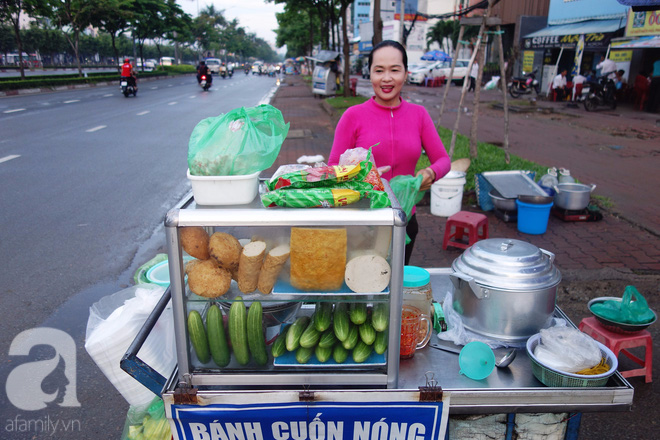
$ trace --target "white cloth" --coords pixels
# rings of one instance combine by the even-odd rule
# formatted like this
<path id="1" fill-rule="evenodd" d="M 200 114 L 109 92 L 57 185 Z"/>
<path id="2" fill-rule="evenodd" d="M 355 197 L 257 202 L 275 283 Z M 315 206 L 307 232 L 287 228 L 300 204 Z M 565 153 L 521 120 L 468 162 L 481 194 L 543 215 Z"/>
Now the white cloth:
<path id="1" fill-rule="evenodd" d="M 586 77 L 583 76 L 579 74 L 573 77 L 573 84 L 577 85 L 578 84 L 582 84 L 586 81 Z"/>
<path id="2" fill-rule="evenodd" d="M 560 74 L 558 74 L 554 79 L 552 85 L 552 89 L 562 88 L 566 87 L 567 83 L 566 77 Z"/>
<path id="3" fill-rule="evenodd" d="M 596 66 L 596 68 L 601 70 L 601 76 L 606 76 L 610 79 L 614 79 L 615 75 L 616 67 L 617 67 L 615 62 L 609 59 L 605 59 Z"/>
<path id="4" fill-rule="evenodd" d="M 478 63 L 474 62 L 471 68 L 470 77 L 475 78 L 475 80 L 478 76 L 478 70 L 479 68 Z"/>

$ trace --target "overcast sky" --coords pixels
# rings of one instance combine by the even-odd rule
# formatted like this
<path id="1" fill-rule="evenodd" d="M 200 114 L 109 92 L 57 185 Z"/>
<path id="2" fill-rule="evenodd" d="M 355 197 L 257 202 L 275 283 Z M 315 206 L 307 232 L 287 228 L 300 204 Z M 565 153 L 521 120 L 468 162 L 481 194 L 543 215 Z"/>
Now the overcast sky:
<path id="1" fill-rule="evenodd" d="M 239 25 L 251 33 L 255 33 L 259 37 L 270 43 L 274 50 L 276 37 L 274 30 L 278 27 L 275 15 L 276 12 L 283 12 L 284 6 L 281 4 L 267 3 L 263 0 L 176 0 L 185 12 L 193 16 L 197 16 L 198 9 L 203 10 L 209 5 L 214 4 L 216 10 L 222 11 L 226 19 L 231 20 L 235 18 L 238 19 Z"/>

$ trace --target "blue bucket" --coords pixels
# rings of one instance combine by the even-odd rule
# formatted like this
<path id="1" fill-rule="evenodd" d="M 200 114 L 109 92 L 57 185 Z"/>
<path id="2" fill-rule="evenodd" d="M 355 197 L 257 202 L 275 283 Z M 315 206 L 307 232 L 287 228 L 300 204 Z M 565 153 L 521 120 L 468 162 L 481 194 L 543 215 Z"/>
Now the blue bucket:
<path id="1" fill-rule="evenodd" d="M 551 208 L 554 204 L 552 202 L 547 204 L 533 204 L 522 202 L 519 200 L 515 200 L 518 207 L 517 222 L 517 229 L 521 232 L 528 234 L 538 235 L 546 232 Z"/>

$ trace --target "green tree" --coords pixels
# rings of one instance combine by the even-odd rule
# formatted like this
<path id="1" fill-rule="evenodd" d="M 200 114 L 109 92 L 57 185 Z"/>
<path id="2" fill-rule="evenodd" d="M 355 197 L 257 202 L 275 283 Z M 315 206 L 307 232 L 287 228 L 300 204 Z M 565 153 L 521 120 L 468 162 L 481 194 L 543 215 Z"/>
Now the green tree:
<path id="1" fill-rule="evenodd" d="M 20 17 L 23 12 L 31 15 L 35 9 L 41 7 L 46 0 L 0 0 L 0 23 L 9 23 L 14 31 L 14 35 L 19 58 L 19 62 L 21 79 L 25 79 L 23 60 L 22 54 L 24 50 L 21 37 L 20 24 Z"/>
<path id="2" fill-rule="evenodd" d="M 460 24 L 459 20 L 447 20 L 437 22 L 427 33 L 427 50 L 433 42 L 437 42 L 441 48 L 445 48 L 446 51 L 451 51 L 455 49 L 457 45 L 460 28 Z M 479 28 L 478 26 L 465 26 L 463 38 L 467 41 L 471 40 L 477 37 Z M 451 48 L 446 48 L 446 44 L 444 44 L 446 39 L 452 42 Z"/>
<path id="3" fill-rule="evenodd" d="M 12 29 L 8 26 L 0 25 L 0 51 L 6 56 L 10 52 L 15 49 L 15 38 Z"/>
<path id="4" fill-rule="evenodd" d="M 280 47 L 287 46 L 287 57 L 295 57 L 301 55 L 311 55 L 314 46 L 320 43 L 320 27 L 319 16 L 315 12 L 308 9 L 293 8 L 288 4 L 286 4 L 282 13 L 277 13 L 276 17 L 278 24 L 278 28 L 276 31 L 276 47 Z"/>
<path id="5" fill-rule="evenodd" d="M 134 0 L 106 0 L 99 3 L 99 7 L 94 10 L 91 20 L 92 25 L 107 33 L 111 40 L 111 45 L 115 62 L 119 70 L 119 52 L 117 46 L 117 39 L 121 34 L 129 29 L 130 21 L 133 16 L 133 11 L 132 9 Z"/>

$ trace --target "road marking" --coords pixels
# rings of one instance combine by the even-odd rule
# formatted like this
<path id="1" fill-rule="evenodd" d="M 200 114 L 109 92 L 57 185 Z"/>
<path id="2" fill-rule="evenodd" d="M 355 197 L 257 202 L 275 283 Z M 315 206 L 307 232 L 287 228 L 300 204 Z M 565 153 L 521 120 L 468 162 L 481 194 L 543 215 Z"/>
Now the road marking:
<path id="1" fill-rule="evenodd" d="M 158 87 L 156 86 L 150 88 L 153 90 L 158 89 Z"/>
<path id="2" fill-rule="evenodd" d="M 0 163 L 9 161 L 10 160 L 20 157 L 20 155 L 9 155 L 2 158 L 0 158 Z"/>
<path id="3" fill-rule="evenodd" d="M 110 97 L 115 95 L 113 94 L 107 94 L 103 95 L 103 97 Z"/>
<path id="4" fill-rule="evenodd" d="M 175 101 L 168 103 L 168 105 L 175 105 L 178 103 Z"/>
<path id="5" fill-rule="evenodd" d="M 173 84 L 169 84 L 168 87 L 173 87 Z"/>
<path id="6" fill-rule="evenodd" d="M 194 99 L 198 96 L 195 95 L 192 95 L 188 98 L 193 99 Z"/>
<path id="7" fill-rule="evenodd" d="M 147 110 L 137 113 L 137 116 L 140 116 L 145 115 L 151 112 Z"/>
<path id="8" fill-rule="evenodd" d="M 86 132 L 90 133 L 103 129 L 107 127 L 106 125 L 102 125 L 86 130 Z"/>
<path id="9" fill-rule="evenodd" d="M 66 104 L 78 102 L 81 100 L 76 99 L 74 100 L 69 100 L 62 102 Z"/>
<path id="10" fill-rule="evenodd" d="M 6 114 L 17 112 L 24 111 L 27 109 L 23 108 L 17 108 L 19 109 L 6 110 L 2 112 Z"/>

